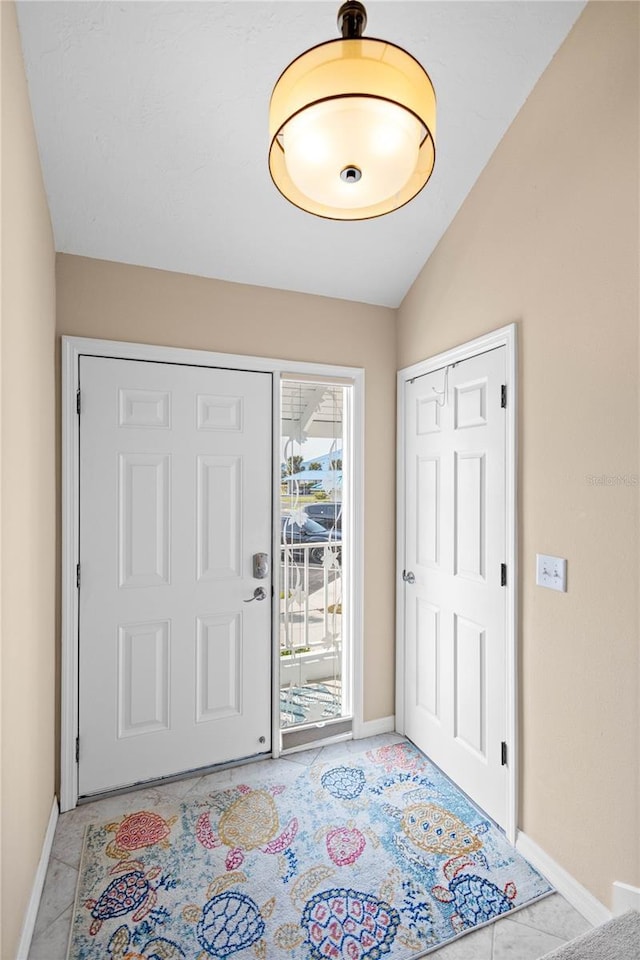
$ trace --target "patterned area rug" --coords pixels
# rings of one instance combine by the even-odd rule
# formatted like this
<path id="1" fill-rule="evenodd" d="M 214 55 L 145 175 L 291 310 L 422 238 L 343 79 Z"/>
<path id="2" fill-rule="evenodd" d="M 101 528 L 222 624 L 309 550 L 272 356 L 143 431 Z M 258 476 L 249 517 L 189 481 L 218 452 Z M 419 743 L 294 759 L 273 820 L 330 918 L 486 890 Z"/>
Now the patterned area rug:
<path id="1" fill-rule="evenodd" d="M 116 823 L 87 828 L 69 950 L 69 960 L 321 960 L 408 960 L 426 955 L 453 938 L 549 894 L 551 886 L 508 844 L 501 833 L 410 743 L 387 745 L 349 761 L 316 764 L 286 784 L 266 779 L 203 796 L 177 807 L 174 815 L 163 818 L 150 811 L 135 812 Z"/>

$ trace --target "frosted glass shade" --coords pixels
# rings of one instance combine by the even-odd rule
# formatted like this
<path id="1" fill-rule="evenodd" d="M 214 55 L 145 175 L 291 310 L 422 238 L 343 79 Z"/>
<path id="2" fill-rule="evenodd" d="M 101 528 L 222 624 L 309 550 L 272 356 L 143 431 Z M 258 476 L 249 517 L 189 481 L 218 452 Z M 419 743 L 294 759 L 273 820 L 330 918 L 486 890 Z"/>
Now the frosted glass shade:
<path id="1" fill-rule="evenodd" d="M 415 170 L 424 129 L 416 117 L 398 105 L 372 98 L 346 97 L 318 103 L 295 115 L 283 128 L 281 140 L 287 172 L 296 187 L 313 201 L 331 207 L 353 210 L 391 199 L 404 188 Z M 351 181 L 341 172 L 353 167 L 360 177 Z"/>
<path id="2" fill-rule="evenodd" d="M 431 174 L 435 160 L 435 94 L 430 79 L 419 63 L 402 49 L 382 41 L 363 38 L 331 41 L 309 50 L 288 67 L 278 81 L 271 97 L 269 166 L 273 180 L 282 194 L 298 207 L 320 216 L 336 219 L 365 219 L 385 214 L 407 203 L 422 189 Z M 357 173 L 347 176 L 348 167 Z"/>

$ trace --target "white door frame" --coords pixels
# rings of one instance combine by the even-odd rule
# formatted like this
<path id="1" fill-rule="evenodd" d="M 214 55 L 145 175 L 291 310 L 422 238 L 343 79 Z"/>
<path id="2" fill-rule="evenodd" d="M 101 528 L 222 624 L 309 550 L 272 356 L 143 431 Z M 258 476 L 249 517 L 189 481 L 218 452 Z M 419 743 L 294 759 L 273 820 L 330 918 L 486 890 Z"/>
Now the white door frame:
<path id="1" fill-rule="evenodd" d="M 353 436 L 352 505 L 350 530 L 353 584 L 349 630 L 353 653 L 353 736 L 360 736 L 363 728 L 363 661 L 364 523 L 364 372 L 361 368 L 293 361 L 89 338 L 62 336 L 61 418 L 62 422 L 61 498 L 62 502 L 61 611 L 61 739 L 60 810 L 64 812 L 74 808 L 78 799 L 78 767 L 76 761 L 76 739 L 78 735 L 78 657 L 79 626 L 76 572 L 79 559 L 79 419 L 77 411 L 77 392 L 79 388 L 79 359 L 82 355 L 273 373 L 273 517 L 278 518 L 280 507 L 280 377 L 282 373 L 346 379 L 353 381 Z M 273 665 L 272 674 L 272 757 L 280 754 L 279 679 L 279 591 L 275 589 L 272 604 Z M 272 557 L 278 557 L 280 549 L 279 524 L 274 524 Z"/>
<path id="2" fill-rule="evenodd" d="M 506 515 L 505 519 L 507 579 L 506 592 L 507 611 L 506 624 L 507 726 L 508 761 L 507 766 L 507 822 L 504 829 L 510 842 L 515 843 L 517 826 L 518 796 L 518 659 L 517 603 L 518 599 L 517 538 L 517 325 L 513 323 L 400 370 L 397 376 L 398 451 L 397 456 L 396 655 L 396 731 L 405 733 L 405 610 L 402 572 L 405 567 L 405 460 L 406 435 L 405 388 L 409 380 L 502 346 L 506 347 L 506 384 L 507 388 L 505 461 L 506 471 Z"/>

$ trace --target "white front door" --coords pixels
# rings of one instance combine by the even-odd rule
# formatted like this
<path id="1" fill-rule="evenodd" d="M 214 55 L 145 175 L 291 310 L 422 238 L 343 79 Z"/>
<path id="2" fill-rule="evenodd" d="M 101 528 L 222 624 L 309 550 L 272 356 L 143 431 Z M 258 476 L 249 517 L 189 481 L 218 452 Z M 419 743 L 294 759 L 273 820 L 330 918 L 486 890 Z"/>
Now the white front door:
<path id="1" fill-rule="evenodd" d="M 506 674 L 506 592 L 503 582 L 506 555 L 505 460 L 506 429 L 501 387 L 505 382 L 506 348 L 500 347 L 406 383 L 406 527 L 405 532 L 406 734 L 501 826 L 507 822 L 508 783 L 501 747 L 506 738 L 507 679 Z"/>
<path id="2" fill-rule="evenodd" d="M 87 795 L 271 750 L 271 578 L 254 579 L 253 553 L 271 553 L 272 376 L 268 374 L 161 363 L 84 356 L 80 358 L 80 391 L 79 794 Z M 264 588 L 265 599 L 248 602 L 258 587 Z"/>

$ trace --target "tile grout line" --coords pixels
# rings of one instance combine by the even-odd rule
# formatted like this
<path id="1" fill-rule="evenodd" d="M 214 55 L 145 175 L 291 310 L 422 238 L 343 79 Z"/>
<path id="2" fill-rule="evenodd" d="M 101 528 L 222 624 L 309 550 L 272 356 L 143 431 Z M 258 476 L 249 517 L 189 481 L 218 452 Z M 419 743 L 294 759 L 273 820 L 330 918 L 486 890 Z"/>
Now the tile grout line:
<path id="1" fill-rule="evenodd" d="M 49 931 L 45 931 L 45 933 L 41 934 L 33 940 L 30 948 L 28 960 L 31 960 L 32 954 L 32 950 L 37 949 L 39 945 L 48 944 L 48 941 L 44 935 Z M 58 955 L 54 956 L 47 954 L 47 960 L 66 960 L 67 956 L 66 945 L 63 949 L 64 952 Z M 73 912 L 72 912 L 67 925 L 68 929 L 65 930 L 65 942 L 68 942 L 70 932 L 73 921 Z M 56 922 L 57 922 L 61 919 L 63 915 L 60 916 Z"/>
<path id="2" fill-rule="evenodd" d="M 571 938 L 567 939 L 563 934 L 562 936 L 557 933 L 552 933 L 548 930 L 535 925 L 522 919 L 519 919 L 517 915 L 509 918 L 514 922 L 527 927 L 527 928 L 563 941 L 564 943 L 568 943 Z"/>
<path id="3" fill-rule="evenodd" d="M 74 889 L 71 901 L 63 907 L 63 909 L 50 920 L 45 928 L 35 935 L 35 929 L 37 928 L 38 918 L 36 918 L 36 924 L 34 928 L 34 934 L 30 949 L 45 937 L 52 926 L 58 922 L 68 910 L 73 911 L 75 904 L 77 886 L 79 875 L 79 867 L 75 867 L 69 864 L 52 854 L 49 863 L 56 861 L 74 872 Z M 41 906 L 45 896 L 45 885 L 41 899 Z M 41 912 L 39 906 L 38 914 Z M 70 917 L 71 924 L 73 917 Z"/>
<path id="4" fill-rule="evenodd" d="M 32 945 L 34 945 L 47 934 L 52 926 L 59 921 L 68 910 L 73 910 L 75 903 L 75 891 L 74 896 L 71 902 L 65 906 L 63 910 L 51 920 L 50 920 L 45 928 L 36 935 L 34 936 Z"/>
<path id="5" fill-rule="evenodd" d="M 79 868 L 78 867 L 68 863 L 60 858 L 58 855 L 52 854 L 49 862 L 56 861 L 67 867 L 77 873 Z"/>

